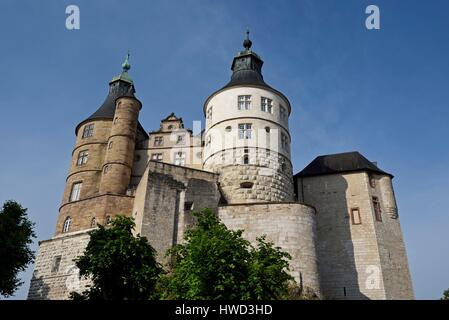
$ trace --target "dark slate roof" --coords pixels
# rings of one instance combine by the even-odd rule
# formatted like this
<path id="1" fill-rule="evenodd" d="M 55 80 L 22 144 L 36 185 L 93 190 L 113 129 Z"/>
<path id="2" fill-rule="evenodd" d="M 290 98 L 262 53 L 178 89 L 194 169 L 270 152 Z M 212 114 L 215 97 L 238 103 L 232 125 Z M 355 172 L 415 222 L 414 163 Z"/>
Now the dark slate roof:
<path id="1" fill-rule="evenodd" d="M 307 177 L 331 174 L 362 171 L 370 172 L 379 174 L 393 176 L 377 167 L 377 166 L 358 152 L 347 152 L 349 153 L 344 153 L 320 156 L 316 158 L 307 166 L 302 171 L 295 175 L 295 177 Z"/>
<path id="2" fill-rule="evenodd" d="M 116 105 L 115 102 L 118 98 L 123 97 L 130 97 L 136 99 L 134 94 L 135 90 L 133 84 L 121 80 L 111 81 L 109 92 L 105 100 L 101 106 L 91 115 L 80 123 L 78 125 L 75 130 L 76 135 L 81 126 L 85 123 L 92 120 L 107 119 L 113 119 L 114 117 Z M 138 125 L 138 130 L 142 132 L 146 137 L 148 134 L 139 122 Z"/>
<path id="3" fill-rule="evenodd" d="M 270 86 L 265 82 L 262 73 L 263 61 L 258 54 L 251 50 L 252 43 L 247 36 L 244 42 L 244 50 L 237 53 L 233 60 L 231 67 L 232 72 L 233 72 L 230 80 L 226 85 L 209 96 L 204 106 L 204 109 L 209 99 L 216 94 L 228 88 L 240 86 L 252 86 L 267 89 L 280 96 L 288 103 L 288 109 L 290 114 L 291 108 L 289 100 L 284 94 Z"/>

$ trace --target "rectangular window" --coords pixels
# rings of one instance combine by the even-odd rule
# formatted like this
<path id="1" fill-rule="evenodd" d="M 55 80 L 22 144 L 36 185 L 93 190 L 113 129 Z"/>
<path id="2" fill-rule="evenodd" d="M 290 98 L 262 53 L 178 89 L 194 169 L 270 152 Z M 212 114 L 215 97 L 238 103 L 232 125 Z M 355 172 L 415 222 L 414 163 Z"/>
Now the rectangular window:
<path id="1" fill-rule="evenodd" d="M 183 152 L 176 152 L 175 154 L 175 158 L 174 163 L 175 165 L 184 166 L 185 164 L 185 153 Z"/>
<path id="2" fill-rule="evenodd" d="M 376 220 L 380 222 L 382 222 L 381 209 L 380 203 L 377 197 L 374 197 L 372 198 L 374 210 Z"/>
<path id="3" fill-rule="evenodd" d="M 261 111 L 265 112 L 272 113 L 273 106 L 272 103 L 272 99 L 264 98 L 266 97 L 261 97 Z"/>
<path id="4" fill-rule="evenodd" d="M 151 160 L 156 161 L 161 161 L 163 160 L 163 156 L 162 153 L 155 153 L 151 155 Z"/>
<path id="5" fill-rule="evenodd" d="M 280 114 L 280 118 L 285 120 L 287 117 L 287 113 L 285 108 L 281 105 L 279 107 Z"/>
<path id="6" fill-rule="evenodd" d="M 239 124 L 238 126 L 239 130 L 239 139 L 251 139 L 251 131 L 252 125 L 247 123 L 243 124 Z"/>
<path id="7" fill-rule="evenodd" d="M 81 182 L 77 182 L 72 185 L 72 188 L 70 196 L 70 201 L 78 201 L 80 199 L 80 195 L 82 184 Z"/>
<path id="8" fill-rule="evenodd" d="M 178 135 L 177 137 L 176 144 L 180 145 L 184 145 L 185 143 L 185 135 Z"/>
<path id="9" fill-rule="evenodd" d="M 373 175 L 369 175 L 369 181 L 371 188 L 375 188 L 376 186 L 376 181 Z"/>
<path id="10" fill-rule="evenodd" d="M 157 136 L 156 138 L 155 136 L 154 145 L 155 146 L 162 146 L 163 144 L 163 137 L 161 136 Z"/>
<path id="11" fill-rule="evenodd" d="M 62 256 L 60 255 L 56 256 L 53 259 L 51 270 L 51 273 L 55 273 L 59 271 L 60 264 Z"/>
<path id="12" fill-rule="evenodd" d="M 281 141 L 282 147 L 285 151 L 289 152 L 289 145 L 288 136 L 286 135 L 287 134 L 281 133 Z"/>
<path id="13" fill-rule="evenodd" d="M 83 130 L 82 138 L 92 137 L 93 136 L 94 124 L 89 124 L 85 126 Z"/>
<path id="14" fill-rule="evenodd" d="M 242 95 L 238 96 L 238 110 L 250 110 L 251 108 L 251 95 Z"/>
<path id="15" fill-rule="evenodd" d="M 353 225 L 360 225 L 362 223 L 361 220 L 360 212 L 359 208 L 352 208 L 351 211 L 351 220 Z"/>
<path id="16" fill-rule="evenodd" d="M 80 166 L 86 164 L 88 159 L 88 150 L 84 150 L 79 152 L 77 162 L 77 166 Z"/>

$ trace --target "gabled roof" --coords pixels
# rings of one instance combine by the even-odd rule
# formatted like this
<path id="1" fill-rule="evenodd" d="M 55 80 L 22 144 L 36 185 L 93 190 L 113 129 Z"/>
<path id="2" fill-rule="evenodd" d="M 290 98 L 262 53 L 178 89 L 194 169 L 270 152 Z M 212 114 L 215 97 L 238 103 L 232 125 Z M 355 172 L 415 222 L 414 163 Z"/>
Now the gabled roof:
<path id="1" fill-rule="evenodd" d="M 393 175 L 384 171 L 377 167 L 377 165 L 370 161 L 358 152 L 349 152 L 345 153 L 319 156 L 315 159 L 299 173 L 294 176 L 296 177 L 308 177 L 332 174 L 363 171 L 368 172 L 375 173 L 383 175 L 387 175 L 393 178 Z"/>

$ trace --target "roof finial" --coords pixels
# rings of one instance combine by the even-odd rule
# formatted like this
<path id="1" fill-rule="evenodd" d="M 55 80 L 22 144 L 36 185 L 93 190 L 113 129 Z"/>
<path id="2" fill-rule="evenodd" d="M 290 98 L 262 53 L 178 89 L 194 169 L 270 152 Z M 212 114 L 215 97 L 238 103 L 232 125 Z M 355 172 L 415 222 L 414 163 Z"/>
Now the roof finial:
<path id="1" fill-rule="evenodd" d="M 250 39 L 249 38 L 249 34 L 250 32 L 248 28 L 247 29 L 246 34 L 246 38 L 243 43 L 244 48 L 249 51 L 252 45 L 252 43 Z"/>
<path id="2" fill-rule="evenodd" d="M 128 52 L 125 60 L 123 64 L 122 63 L 122 68 L 124 72 L 127 72 L 131 67 L 129 61 L 130 54 L 128 49 Z"/>

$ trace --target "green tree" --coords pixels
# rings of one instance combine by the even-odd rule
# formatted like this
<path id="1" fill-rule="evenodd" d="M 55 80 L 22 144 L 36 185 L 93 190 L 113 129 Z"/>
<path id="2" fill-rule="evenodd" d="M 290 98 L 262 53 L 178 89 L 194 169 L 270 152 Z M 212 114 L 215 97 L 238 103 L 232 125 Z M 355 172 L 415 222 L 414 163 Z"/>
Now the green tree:
<path id="1" fill-rule="evenodd" d="M 35 236 L 34 230 L 34 223 L 28 220 L 27 215 L 27 210 L 15 201 L 6 201 L 3 206 L 0 212 L 0 295 L 9 296 L 13 294 L 23 282 L 18 279 L 19 272 L 24 271 L 27 265 L 34 260 L 34 254 L 29 246 Z"/>
<path id="2" fill-rule="evenodd" d="M 81 294 L 75 293 L 70 294 L 72 299 L 124 300 L 145 300 L 157 298 L 155 291 L 155 286 L 159 277 L 163 270 L 156 260 L 156 253 L 145 237 L 135 236 L 131 233 L 135 226 L 133 218 L 118 216 L 111 223 L 111 227 L 106 228 L 100 225 L 94 230 L 90 232 L 90 240 L 82 256 L 76 260 L 76 264 L 80 271 L 80 276 L 89 277 L 92 281 L 92 286 Z"/>
<path id="3" fill-rule="evenodd" d="M 287 272 L 289 255 L 278 248 L 273 247 L 272 243 L 266 242 L 264 238 L 259 238 L 257 248 L 252 247 L 248 241 L 242 238 L 243 230 L 233 231 L 228 229 L 211 210 L 206 209 L 193 214 L 199 219 L 197 225 L 187 231 L 184 238 L 185 242 L 174 247 L 168 252 L 172 257 L 172 267 L 171 272 L 162 278 L 160 287 L 165 289 L 162 295 L 164 299 L 234 300 L 259 299 L 280 299 L 288 293 L 288 285 L 293 279 Z"/>
<path id="4" fill-rule="evenodd" d="M 448 288 L 445 292 L 444 290 L 443 297 L 442 296 L 441 300 L 449 300 L 449 290 Z"/>

